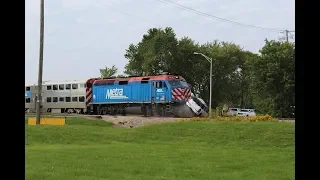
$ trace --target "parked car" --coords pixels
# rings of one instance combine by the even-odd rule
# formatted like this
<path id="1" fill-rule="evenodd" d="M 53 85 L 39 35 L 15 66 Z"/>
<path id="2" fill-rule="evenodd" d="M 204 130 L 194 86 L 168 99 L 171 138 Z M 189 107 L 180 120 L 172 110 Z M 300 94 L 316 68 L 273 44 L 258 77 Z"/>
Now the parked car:
<path id="1" fill-rule="evenodd" d="M 256 114 L 254 110 L 255 109 L 241 109 L 240 112 L 237 112 L 237 116 L 248 117 L 256 116 Z"/>
<path id="2" fill-rule="evenodd" d="M 240 112 L 241 109 L 239 108 L 229 108 L 226 114 L 228 116 L 236 116 L 238 112 Z"/>

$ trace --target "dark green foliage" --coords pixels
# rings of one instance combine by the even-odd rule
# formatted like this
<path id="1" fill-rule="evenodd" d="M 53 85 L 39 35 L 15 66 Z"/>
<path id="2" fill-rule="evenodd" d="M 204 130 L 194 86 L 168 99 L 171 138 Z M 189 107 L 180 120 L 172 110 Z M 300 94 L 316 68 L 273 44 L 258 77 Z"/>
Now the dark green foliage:
<path id="1" fill-rule="evenodd" d="M 243 50 L 240 46 L 233 43 L 215 40 L 215 41 L 200 45 L 188 37 L 176 38 L 176 34 L 172 28 L 168 27 L 164 29 L 157 28 L 149 29 L 138 44 L 130 44 L 126 50 L 125 57 L 128 61 L 125 67 L 125 73 L 129 75 L 152 75 L 167 72 L 181 74 L 188 82 L 192 86 L 193 92 L 199 94 L 208 104 L 209 94 L 209 77 L 210 63 L 202 56 L 192 54 L 196 52 L 202 53 L 213 59 L 213 96 L 212 103 L 213 109 L 224 104 L 235 107 L 248 108 L 255 108 L 258 113 L 266 113 L 278 117 L 289 117 L 292 112 L 291 106 L 295 105 L 295 71 L 294 49 L 295 47 L 293 43 L 270 41 L 266 40 L 265 46 L 260 51 L 260 55 L 247 51 Z"/>

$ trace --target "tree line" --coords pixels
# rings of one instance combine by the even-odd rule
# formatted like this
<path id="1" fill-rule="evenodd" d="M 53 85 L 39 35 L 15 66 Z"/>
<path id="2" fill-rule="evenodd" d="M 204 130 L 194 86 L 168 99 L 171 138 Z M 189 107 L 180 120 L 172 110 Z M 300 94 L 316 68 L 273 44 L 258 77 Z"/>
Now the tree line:
<path id="1" fill-rule="evenodd" d="M 137 76 L 148 75 L 154 75 L 166 72 L 181 74 L 191 86 L 193 92 L 209 103 L 210 63 L 203 57 L 199 55 L 195 55 L 194 52 L 201 53 L 211 58 L 213 63 L 212 84 L 212 105 L 213 109 L 219 108 L 226 104 L 230 107 L 251 108 L 256 109 L 257 113 L 269 114 L 275 117 L 291 117 L 295 100 L 295 44 L 290 42 L 283 42 L 265 39 L 265 45 L 260 49 L 259 54 L 244 50 L 239 45 L 229 42 L 214 40 L 216 41 L 200 44 L 188 37 L 177 38 L 173 29 L 169 27 L 164 28 L 166 29 L 156 28 L 149 29 L 140 42 L 136 44 L 130 44 L 124 56 L 129 61 L 125 66 L 124 74 Z M 114 66 L 100 69 L 101 77 L 110 77 L 115 75 L 118 69 Z M 119 78 L 125 75 L 118 75 Z"/>

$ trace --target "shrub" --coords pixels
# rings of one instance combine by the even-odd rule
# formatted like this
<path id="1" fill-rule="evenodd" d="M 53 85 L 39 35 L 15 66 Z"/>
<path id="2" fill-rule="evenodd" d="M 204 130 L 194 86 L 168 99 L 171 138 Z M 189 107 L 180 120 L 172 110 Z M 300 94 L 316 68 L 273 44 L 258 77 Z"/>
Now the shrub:
<path id="1" fill-rule="evenodd" d="M 206 117 L 207 118 L 203 118 L 199 117 L 189 119 L 189 120 L 194 121 L 242 121 L 259 122 L 272 122 L 277 121 L 276 119 L 267 114 L 268 115 L 260 115 L 251 117 L 247 117 L 231 116 L 225 117 L 217 116 L 211 119 Z M 184 121 L 186 120 L 181 120 Z"/>

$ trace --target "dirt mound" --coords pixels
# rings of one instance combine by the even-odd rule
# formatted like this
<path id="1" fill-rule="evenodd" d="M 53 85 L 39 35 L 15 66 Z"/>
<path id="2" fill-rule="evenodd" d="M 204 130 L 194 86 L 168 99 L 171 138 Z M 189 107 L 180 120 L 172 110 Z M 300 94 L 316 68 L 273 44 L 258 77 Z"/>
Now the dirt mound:
<path id="1" fill-rule="evenodd" d="M 112 122 L 114 125 L 114 127 L 131 128 L 133 128 L 146 125 L 157 124 L 170 122 L 174 122 L 178 120 L 180 118 L 161 117 L 152 117 L 134 116 L 102 116 L 102 120 L 109 122 Z"/>

